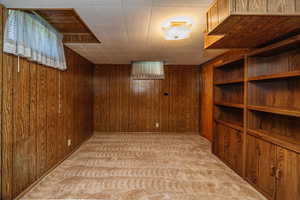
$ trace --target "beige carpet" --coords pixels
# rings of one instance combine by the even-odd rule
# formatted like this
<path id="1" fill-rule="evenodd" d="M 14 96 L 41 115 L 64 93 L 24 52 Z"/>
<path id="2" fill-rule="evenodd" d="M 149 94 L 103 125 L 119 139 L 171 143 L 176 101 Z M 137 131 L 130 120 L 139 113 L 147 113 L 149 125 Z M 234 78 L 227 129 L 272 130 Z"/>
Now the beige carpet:
<path id="1" fill-rule="evenodd" d="M 235 174 L 210 153 L 210 144 L 204 139 L 197 135 L 181 135 L 171 134 L 167 135 L 149 134 L 96 134 L 88 141 L 76 152 L 71 157 L 65 161 L 49 175 L 43 179 L 40 183 L 25 195 L 22 199 L 88 199 L 111 200 L 258 200 L 265 199 L 243 180 Z"/>

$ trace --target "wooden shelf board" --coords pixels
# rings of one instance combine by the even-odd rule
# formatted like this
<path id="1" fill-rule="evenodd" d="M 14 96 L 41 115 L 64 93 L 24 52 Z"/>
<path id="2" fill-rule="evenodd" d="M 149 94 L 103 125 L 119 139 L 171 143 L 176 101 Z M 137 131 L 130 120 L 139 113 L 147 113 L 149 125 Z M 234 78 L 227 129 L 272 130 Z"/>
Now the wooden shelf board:
<path id="1" fill-rule="evenodd" d="M 230 64 L 234 64 L 240 62 L 242 62 L 244 59 L 244 55 L 240 55 L 237 57 L 233 58 L 229 60 L 223 61 L 225 62 L 216 63 L 214 67 L 217 68 L 226 67 L 230 67 Z M 244 67 L 244 61 L 243 64 L 242 63 L 241 67 Z"/>
<path id="2" fill-rule="evenodd" d="M 245 67 L 244 66 L 244 62 L 243 62 L 245 57 L 242 53 L 241 55 L 239 55 L 233 58 L 229 59 L 225 61 L 221 60 L 217 63 L 215 63 L 214 68 L 230 67 L 230 64 L 234 64 L 240 62 L 242 62 L 241 68 Z"/>
<path id="3" fill-rule="evenodd" d="M 298 153 L 300 153 L 300 142 L 293 138 L 289 138 L 289 137 L 276 134 L 273 134 L 267 131 L 259 129 L 247 129 L 247 133 L 248 133 L 255 136 L 270 142 L 283 147 L 294 151 Z"/>
<path id="4" fill-rule="evenodd" d="M 220 106 L 231 107 L 235 108 L 239 108 L 243 109 L 244 107 L 244 105 L 242 104 L 230 103 L 220 102 L 216 102 L 213 104 Z"/>
<path id="5" fill-rule="evenodd" d="M 236 123 L 228 122 L 223 120 L 215 119 L 216 122 L 229 127 L 237 130 L 243 131 L 244 129 L 242 126 Z"/>
<path id="6" fill-rule="evenodd" d="M 264 75 L 253 77 L 248 78 L 248 81 L 256 81 L 265 80 L 276 79 L 287 78 L 296 77 L 300 76 L 300 71 L 294 71 L 292 72 L 287 72 L 275 74 L 269 75 Z"/>
<path id="7" fill-rule="evenodd" d="M 216 36 L 221 35 L 225 35 L 220 39 L 210 43 L 205 47 L 208 49 L 224 49 L 231 48 L 229 49 L 240 48 L 257 48 L 257 47 L 268 43 L 284 36 L 300 28 L 300 16 L 268 15 L 238 15 L 232 14 L 208 33 L 208 35 L 212 35 Z"/>
<path id="8" fill-rule="evenodd" d="M 299 48 L 300 42 L 300 34 L 295 36 L 294 36 L 282 41 L 278 42 L 274 44 L 257 50 L 255 50 L 248 54 L 248 56 L 263 56 L 261 57 L 268 56 L 273 56 L 281 53 L 290 50 L 294 49 Z"/>
<path id="9" fill-rule="evenodd" d="M 270 113 L 283 115 L 296 117 L 300 117 L 300 111 L 296 109 L 290 109 L 278 107 L 261 106 L 249 105 L 247 107 L 248 109 L 258 111 Z"/>
<path id="10" fill-rule="evenodd" d="M 213 84 L 218 85 L 232 84 L 239 83 L 243 83 L 244 80 L 242 79 L 236 79 L 234 80 L 222 81 L 218 81 Z"/>

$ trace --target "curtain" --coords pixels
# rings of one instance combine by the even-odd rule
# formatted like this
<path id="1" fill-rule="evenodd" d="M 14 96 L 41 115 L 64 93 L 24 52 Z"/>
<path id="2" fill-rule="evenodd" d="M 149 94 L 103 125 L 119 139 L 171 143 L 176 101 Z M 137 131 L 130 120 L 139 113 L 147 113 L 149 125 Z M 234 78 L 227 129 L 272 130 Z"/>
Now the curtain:
<path id="1" fill-rule="evenodd" d="M 133 79 L 140 80 L 147 80 L 164 79 L 164 62 L 156 61 L 136 61 L 138 62 L 133 62 L 132 67 L 132 73 L 131 75 Z"/>
<path id="2" fill-rule="evenodd" d="M 64 53 L 63 42 L 62 43 L 63 36 L 52 27 L 49 23 L 39 16 L 37 14 L 29 13 L 17 10 L 9 10 L 7 19 L 5 27 L 4 38 L 4 52 L 16 55 L 22 57 L 26 58 L 31 61 L 34 61 L 40 64 L 62 70 L 66 70 L 66 62 Z"/>

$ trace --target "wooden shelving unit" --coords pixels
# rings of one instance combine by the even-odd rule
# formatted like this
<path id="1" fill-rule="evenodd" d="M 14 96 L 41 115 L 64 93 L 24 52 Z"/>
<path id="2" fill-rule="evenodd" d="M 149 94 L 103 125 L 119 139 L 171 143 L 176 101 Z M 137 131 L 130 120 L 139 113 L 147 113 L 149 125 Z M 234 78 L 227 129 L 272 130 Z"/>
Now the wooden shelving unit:
<path id="1" fill-rule="evenodd" d="M 218 85 L 223 85 L 232 84 L 239 83 L 243 83 L 244 80 L 242 79 L 234 79 L 236 80 L 222 81 L 216 82 L 213 84 Z"/>
<path id="2" fill-rule="evenodd" d="M 300 35 L 264 48 L 255 50 L 246 55 L 244 61 L 238 60 L 223 62 L 225 65 L 219 65 L 214 68 L 214 133 L 213 152 L 230 167 L 238 173 L 246 180 L 265 195 L 269 199 L 279 200 L 283 199 L 300 200 L 300 191 L 296 189 L 300 184 L 300 75 Z M 239 155 L 239 159 L 235 158 Z"/>
<path id="3" fill-rule="evenodd" d="M 300 117 L 300 110 L 296 110 L 285 108 L 266 106 L 259 106 L 249 105 L 246 107 L 250 110 L 253 110 L 265 112 L 276 114 L 291 116 Z"/>
<path id="4" fill-rule="evenodd" d="M 254 130 L 256 129 L 249 129 L 248 128 L 247 133 L 252 135 L 258 138 L 268 141 L 284 148 L 287 148 L 299 153 L 300 153 L 300 141 L 295 140 L 284 136 L 271 134 L 271 132 L 268 132 L 260 129 Z"/>
<path id="5" fill-rule="evenodd" d="M 214 128 L 215 130 L 213 148 L 214 153 L 231 168 L 241 175 L 243 174 L 243 155 L 241 155 L 241 149 L 243 149 L 244 141 L 244 111 L 245 107 L 244 102 L 244 57 L 240 57 L 234 58 L 216 65 L 214 69 Z"/>
<path id="6" fill-rule="evenodd" d="M 300 199 L 300 193 L 293 190 L 300 182 L 300 171 L 298 167 L 299 163 L 293 161 L 300 158 L 300 55 L 299 42 L 300 36 L 296 36 L 289 39 L 267 47 L 260 49 L 254 51 L 247 56 L 247 63 L 246 92 L 245 97 L 247 101 L 245 109 L 247 116 L 245 131 L 246 136 L 245 138 L 247 146 L 245 150 L 245 179 L 256 186 L 261 191 L 270 199 L 291 199 L 293 200 Z M 295 173 L 289 177 L 287 171 Z M 270 169 L 275 171 L 275 175 L 271 172 L 267 171 Z M 261 179 L 265 181 L 265 184 L 260 184 Z M 283 160 L 290 165 L 282 164 Z M 291 157 L 286 156 L 291 155 Z"/>
<path id="7" fill-rule="evenodd" d="M 215 120 L 216 122 L 228 127 L 241 131 L 243 131 L 244 128 L 238 124 L 230 123 L 232 122 L 227 122 L 223 120 Z"/>
<path id="8" fill-rule="evenodd" d="M 292 72 L 287 72 L 275 74 L 268 75 L 264 75 L 253 77 L 248 78 L 248 81 L 259 81 L 275 79 L 280 79 L 296 77 L 300 77 L 300 71 L 296 71 Z"/>
<path id="9" fill-rule="evenodd" d="M 242 104 L 230 103 L 222 102 L 215 102 L 215 105 L 228 107 L 237 108 L 242 108 L 240 109 L 244 108 L 244 105 Z"/>
<path id="10" fill-rule="evenodd" d="M 264 57 L 275 56 L 284 52 L 285 52 L 299 48 L 300 42 L 300 35 L 296 35 L 287 39 L 266 47 L 255 50 L 248 54 L 248 56 L 253 56 Z"/>

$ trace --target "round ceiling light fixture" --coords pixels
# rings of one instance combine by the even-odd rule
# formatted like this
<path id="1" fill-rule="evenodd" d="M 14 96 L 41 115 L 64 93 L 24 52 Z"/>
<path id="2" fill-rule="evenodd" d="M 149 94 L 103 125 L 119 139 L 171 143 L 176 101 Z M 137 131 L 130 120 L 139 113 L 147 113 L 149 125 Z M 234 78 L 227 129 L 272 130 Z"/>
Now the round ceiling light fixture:
<path id="1" fill-rule="evenodd" d="M 164 36 L 166 40 L 180 40 L 185 39 L 190 37 L 192 30 L 191 32 L 192 24 L 193 24 L 192 20 L 186 17 L 175 17 L 177 18 L 173 18 L 169 19 L 162 24 L 162 28 L 164 32 Z"/>

